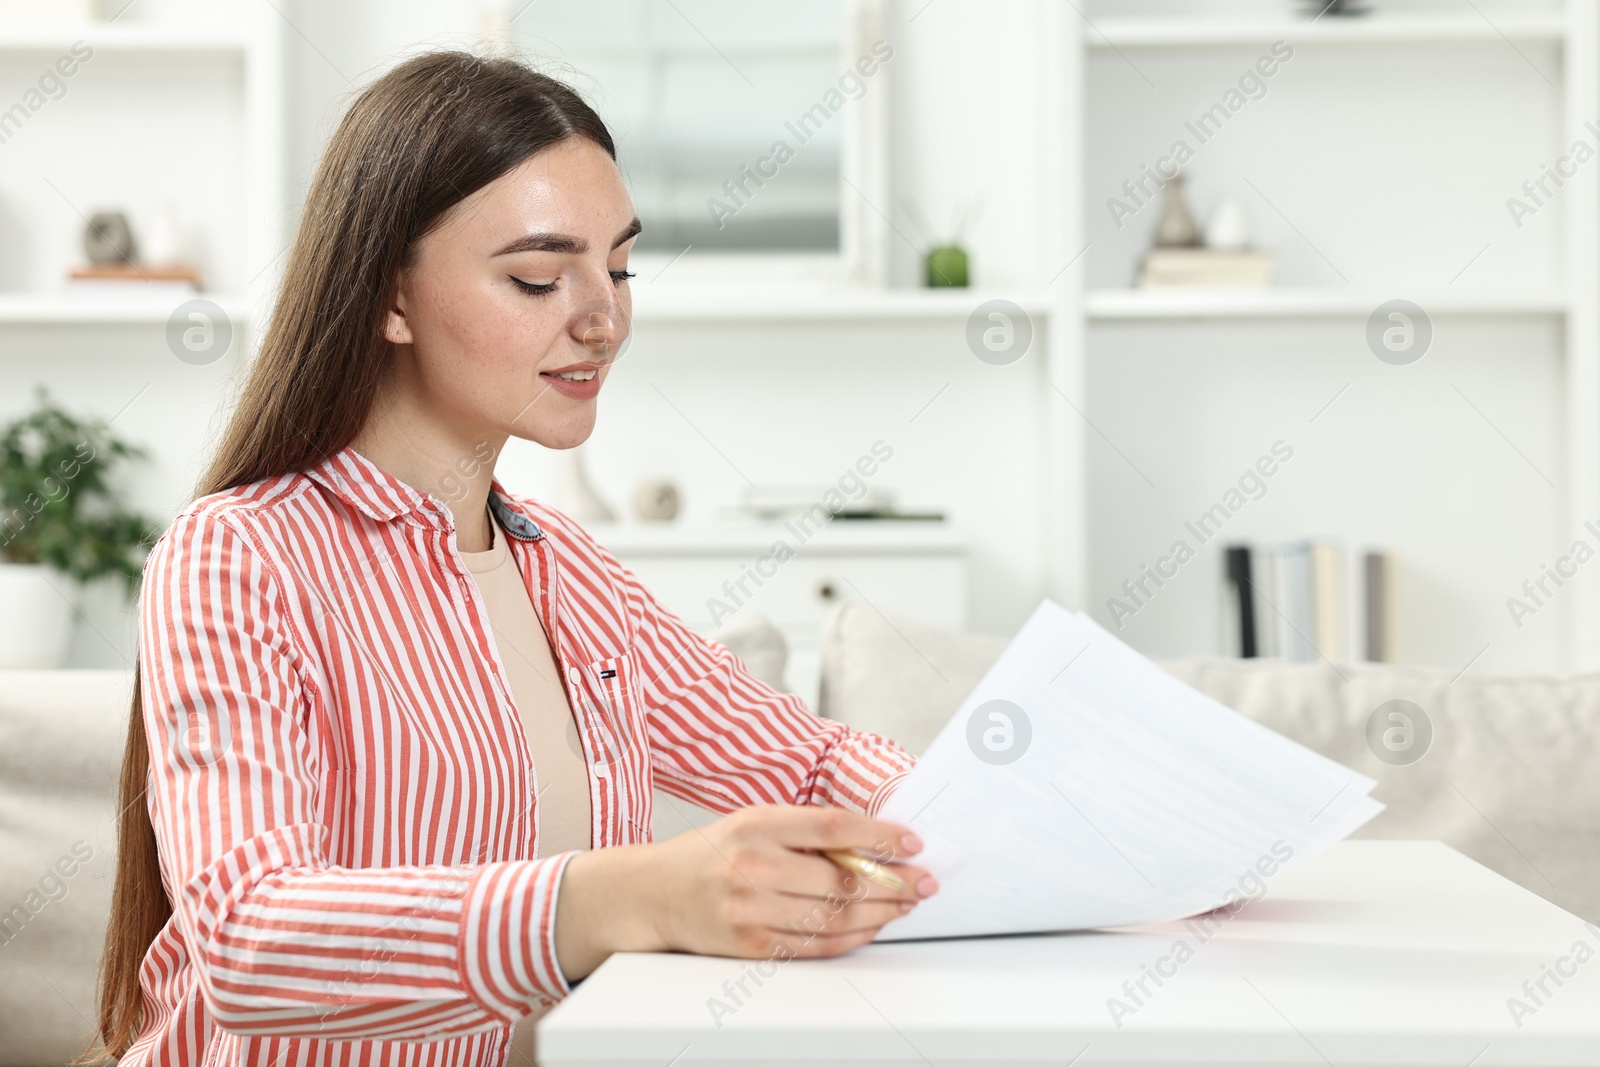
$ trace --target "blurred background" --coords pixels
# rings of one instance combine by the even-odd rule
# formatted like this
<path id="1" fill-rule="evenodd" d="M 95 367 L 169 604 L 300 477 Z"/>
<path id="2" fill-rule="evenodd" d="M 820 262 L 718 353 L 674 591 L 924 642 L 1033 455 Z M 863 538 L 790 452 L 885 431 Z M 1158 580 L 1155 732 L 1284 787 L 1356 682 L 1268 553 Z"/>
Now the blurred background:
<path id="1" fill-rule="evenodd" d="M 259 337 L 320 146 L 356 91 L 403 57 L 434 46 L 513 51 L 578 88 L 610 122 L 645 231 L 637 248 L 634 335 L 605 392 L 595 437 L 574 454 L 511 441 L 497 469 L 507 487 L 568 507 L 687 620 L 708 631 L 756 611 L 776 622 L 791 645 L 790 686 L 814 690 L 818 624 L 841 600 L 951 628 L 1009 635 L 1045 595 L 1085 611 L 1148 656 L 1249 655 L 1411 664 L 1496 674 L 1589 669 L 1600 655 L 1600 398 L 1599 41 L 1593 0 L 1042 2 L 1038 0 L 341 0 L 0 0 L 0 429 L 9 464 L 1 583 L 14 666 L 128 666 L 134 625 L 117 573 L 188 498 Z M 27 496 L 86 438 L 104 480 L 72 516 L 29 525 Z"/>

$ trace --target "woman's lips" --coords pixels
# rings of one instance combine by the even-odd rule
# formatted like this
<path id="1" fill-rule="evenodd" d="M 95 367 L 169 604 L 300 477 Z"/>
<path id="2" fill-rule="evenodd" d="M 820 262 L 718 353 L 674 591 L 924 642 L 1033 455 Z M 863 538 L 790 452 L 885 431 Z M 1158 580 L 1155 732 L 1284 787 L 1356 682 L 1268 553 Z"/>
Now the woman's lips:
<path id="1" fill-rule="evenodd" d="M 592 400 L 599 392 L 602 380 L 600 368 L 591 364 L 582 364 L 541 373 L 540 377 L 550 388 L 564 396 L 576 400 Z M 559 377 L 561 374 L 593 374 L 586 380 Z"/>

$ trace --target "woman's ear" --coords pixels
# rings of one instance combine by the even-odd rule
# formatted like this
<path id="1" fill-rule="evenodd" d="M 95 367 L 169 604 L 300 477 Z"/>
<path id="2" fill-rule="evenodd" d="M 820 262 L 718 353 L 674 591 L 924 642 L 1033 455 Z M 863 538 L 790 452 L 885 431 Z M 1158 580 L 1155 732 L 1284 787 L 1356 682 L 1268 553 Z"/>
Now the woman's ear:
<path id="1" fill-rule="evenodd" d="M 385 319 L 384 331 L 385 339 L 392 344 L 413 344 L 413 338 L 406 315 L 406 282 L 403 276 L 396 288 L 392 303 Z"/>

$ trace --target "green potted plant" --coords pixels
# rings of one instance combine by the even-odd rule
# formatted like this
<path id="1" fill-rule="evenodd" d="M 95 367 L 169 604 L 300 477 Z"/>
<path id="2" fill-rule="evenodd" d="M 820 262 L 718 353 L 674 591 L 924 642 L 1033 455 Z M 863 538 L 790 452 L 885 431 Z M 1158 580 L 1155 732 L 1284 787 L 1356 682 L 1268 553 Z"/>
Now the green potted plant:
<path id="1" fill-rule="evenodd" d="M 906 210 L 919 234 L 924 251 L 922 261 L 925 286 L 932 288 L 967 288 L 971 283 L 969 254 L 967 250 L 965 235 L 969 223 L 983 206 L 983 198 L 979 197 L 967 204 L 958 221 L 947 231 L 951 236 L 942 239 L 930 236 L 934 232 L 927 218 L 911 198 L 906 198 Z"/>
<path id="2" fill-rule="evenodd" d="M 114 437 L 104 420 L 78 420 L 52 402 L 41 385 L 34 411 L 0 427 L 0 668 L 55 668 L 64 661 L 70 637 L 76 585 L 111 576 L 121 578 L 125 595 L 131 599 L 141 576 L 144 553 L 159 535 L 160 522 L 125 508 L 111 475 L 121 461 L 144 457 L 145 450 Z"/>

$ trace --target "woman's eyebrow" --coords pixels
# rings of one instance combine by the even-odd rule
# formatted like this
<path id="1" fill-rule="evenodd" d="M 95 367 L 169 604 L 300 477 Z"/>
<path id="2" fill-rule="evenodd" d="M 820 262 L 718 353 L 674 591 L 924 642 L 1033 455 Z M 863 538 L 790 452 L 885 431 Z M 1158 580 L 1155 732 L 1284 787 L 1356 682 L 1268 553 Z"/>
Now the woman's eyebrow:
<path id="1" fill-rule="evenodd" d="M 580 255 L 588 251 L 588 243 L 583 238 L 560 233 L 540 232 L 525 235 L 514 240 L 494 253 L 491 258 L 506 255 L 533 251 Z M 640 221 L 636 216 L 612 243 L 613 249 L 640 233 L 643 227 Z"/>
<path id="2" fill-rule="evenodd" d="M 642 224 L 638 218 L 634 217 L 621 233 L 613 242 L 611 247 L 614 249 L 633 237 L 638 235 L 642 230 Z"/>

